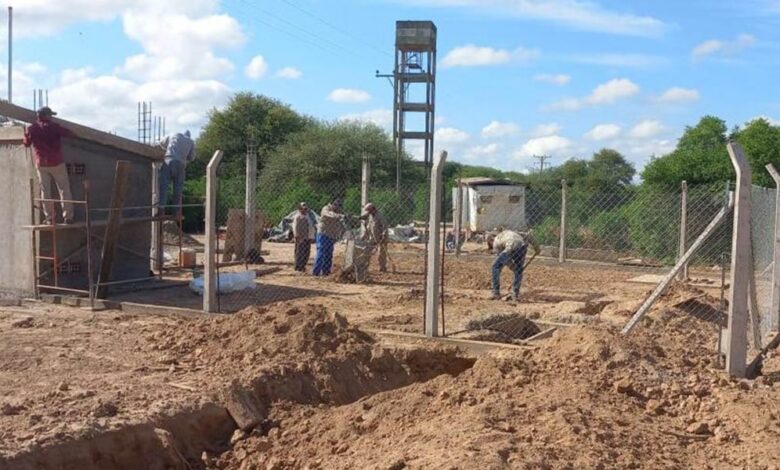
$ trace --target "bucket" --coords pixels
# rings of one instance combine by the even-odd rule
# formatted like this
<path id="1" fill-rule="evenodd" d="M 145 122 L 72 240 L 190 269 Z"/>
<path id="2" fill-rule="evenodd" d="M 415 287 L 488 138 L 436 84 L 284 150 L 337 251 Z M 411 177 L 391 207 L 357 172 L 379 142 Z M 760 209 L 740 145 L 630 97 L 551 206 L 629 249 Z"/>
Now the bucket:
<path id="1" fill-rule="evenodd" d="M 194 249 L 188 248 L 183 248 L 181 252 L 181 266 L 185 268 L 194 268 L 196 265 L 196 253 Z"/>

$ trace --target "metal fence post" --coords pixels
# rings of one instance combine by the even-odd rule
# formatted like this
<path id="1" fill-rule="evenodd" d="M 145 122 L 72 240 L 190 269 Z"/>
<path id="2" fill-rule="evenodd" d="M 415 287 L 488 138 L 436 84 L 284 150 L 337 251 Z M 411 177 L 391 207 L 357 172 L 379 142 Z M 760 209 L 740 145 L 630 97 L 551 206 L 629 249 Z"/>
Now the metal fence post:
<path id="1" fill-rule="evenodd" d="M 567 188 L 566 179 L 561 179 L 561 213 L 559 245 L 559 263 L 563 263 L 566 262 L 566 228 L 567 206 Z"/>
<path id="2" fill-rule="evenodd" d="M 681 207 L 680 230 L 678 254 L 678 261 L 683 256 L 686 251 L 687 239 L 687 219 L 688 191 L 687 182 L 682 180 L 681 185 Z M 688 281 L 688 265 L 686 262 L 683 266 L 678 276 L 679 281 Z"/>
<path id="3" fill-rule="evenodd" d="M 443 194 L 443 170 L 447 155 L 447 151 L 442 151 L 433 166 L 431 173 L 430 206 L 429 211 L 428 241 L 426 269 L 425 324 L 425 334 L 430 337 L 435 337 L 439 335 L 438 328 L 438 313 L 440 304 L 441 258 L 440 248 L 441 240 L 440 226 L 441 222 L 441 202 Z"/>
<path id="4" fill-rule="evenodd" d="M 217 199 L 217 169 L 221 161 L 223 154 L 222 150 L 216 150 L 207 167 L 206 198 L 205 221 L 205 232 L 206 238 L 204 258 L 204 285 L 203 310 L 207 312 L 215 312 L 217 309 L 217 281 L 216 277 L 217 225 L 216 221 Z"/>
<path id="5" fill-rule="evenodd" d="M 727 149 L 736 173 L 736 183 L 732 246 L 731 255 L 730 292 L 728 326 L 726 332 L 727 341 L 726 370 L 732 377 L 745 377 L 747 370 L 747 329 L 749 294 L 749 284 L 752 252 L 751 245 L 751 192 L 752 174 L 750 166 L 739 144 L 735 142 L 729 142 Z"/>
<path id="6" fill-rule="evenodd" d="M 772 289 L 771 297 L 770 328 L 775 331 L 780 330 L 780 174 L 771 163 L 766 165 L 766 169 L 770 174 L 775 182 L 776 186 L 775 219 L 773 252 Z"/>
<path id="7" fill-rule="evenodd" d="M 244 231 L 244 260 L 249 261 L 250 250 L 255 249 L 256 195 L 257 173 L 257 153 L 253 141 L 250 141 L 247 151 L 246 165 L 245 198 Z"/>

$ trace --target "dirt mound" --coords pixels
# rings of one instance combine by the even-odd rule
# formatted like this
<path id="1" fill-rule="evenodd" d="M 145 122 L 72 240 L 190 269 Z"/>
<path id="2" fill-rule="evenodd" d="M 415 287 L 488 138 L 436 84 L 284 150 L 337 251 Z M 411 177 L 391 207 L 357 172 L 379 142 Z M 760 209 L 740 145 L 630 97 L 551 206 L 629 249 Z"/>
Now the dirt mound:
<path id="1" fill-rule="evenodd" d="M 397 390 L 372 395 L 345 406 L 327 407 L 294 406 L 275 409 L 272 415 L 281 429 L 264 436 L 256 435 L 239 442 L 215 462 L 223 468 L 527 468 L 700 468 L 710 466 L 766 468 L 776 462 L 776 436 L 780 431 L 780 415 L 748 412 L 779 398 L 769 380 L 750 382 L 728 380 L 710 366 L 712 336 L 701 340 L 689 333 L 704 326 L 702 320 L 679 314 L 659 325 L 667 328 L 645 329 L 626 337 L 613 327 L 574 327 L 560 330 L 538 348 L 503 352 L 480 358 L 472 368 L 456 376 L 441 376 Z"/>

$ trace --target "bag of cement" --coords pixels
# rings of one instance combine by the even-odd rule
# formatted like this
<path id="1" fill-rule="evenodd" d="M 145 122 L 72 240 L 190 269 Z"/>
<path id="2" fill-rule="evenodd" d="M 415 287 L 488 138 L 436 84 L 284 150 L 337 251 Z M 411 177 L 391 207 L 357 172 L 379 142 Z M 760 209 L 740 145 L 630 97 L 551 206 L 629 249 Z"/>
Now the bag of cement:
<path id="1" fill-rule="evenodd" d="M 255 282 L 256 274 L 254 270 L 239 272 L 219 273 L 217 281 L 218 293 L 221 294 L 229 293 L 252 288 L 256 286 Z M 205 281 L 203 275 L 192 280 L 189 286 L 192 291 L 200 295 L 204 294 L 204 285 Z"/>

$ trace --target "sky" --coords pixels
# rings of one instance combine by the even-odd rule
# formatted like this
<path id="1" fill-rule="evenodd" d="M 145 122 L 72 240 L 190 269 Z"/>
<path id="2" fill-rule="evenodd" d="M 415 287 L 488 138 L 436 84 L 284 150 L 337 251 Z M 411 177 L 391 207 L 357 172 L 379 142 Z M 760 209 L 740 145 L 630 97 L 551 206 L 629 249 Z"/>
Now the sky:
<path id="1" fill-rule="evenodd" d="M 280 100 L 297 111 L 325 120 L 362 120 L 392 129 L 392 88 L 387 79 L 375 78 L 375 71 L 392 72 L 395 20 L 433 20 L 438 28 L 436 149 L 448 151 L 450 160 L 523 172 L 535 169 L 535 155 L 550 155 L 549 164 L 557 165 L 571 158 L 586 158 L 603 146 L 619 150 L 640 170 L 652 156 L 671 152 L 685 128 L 709 113 L 720 117 L 731 127 L 761 117 L 780 120 L 780 91 L 776 85 L 780 62 L 780 0 L 705 1 L 701 0 L 376 0 L 19 0 L 5 5 L 14 7 L 13 102 L 32 108 L 34 89 L 48 89 L 49 105 L 67 119 L 132 138 L 137 137 L 137 102 L 152 102 L 154 115 L 165 116 L 168 131 L 191 130 L 196 136 L 213 108 L 222 108 L 236 91 L 250 91 Z M 7 96 L 5 67 L 0 72 L 0 94 Z M 7 54 L 7 27 L 3 21 L 0 46 Z M 419 146 L 408 147 L 419 158 Z"/>

